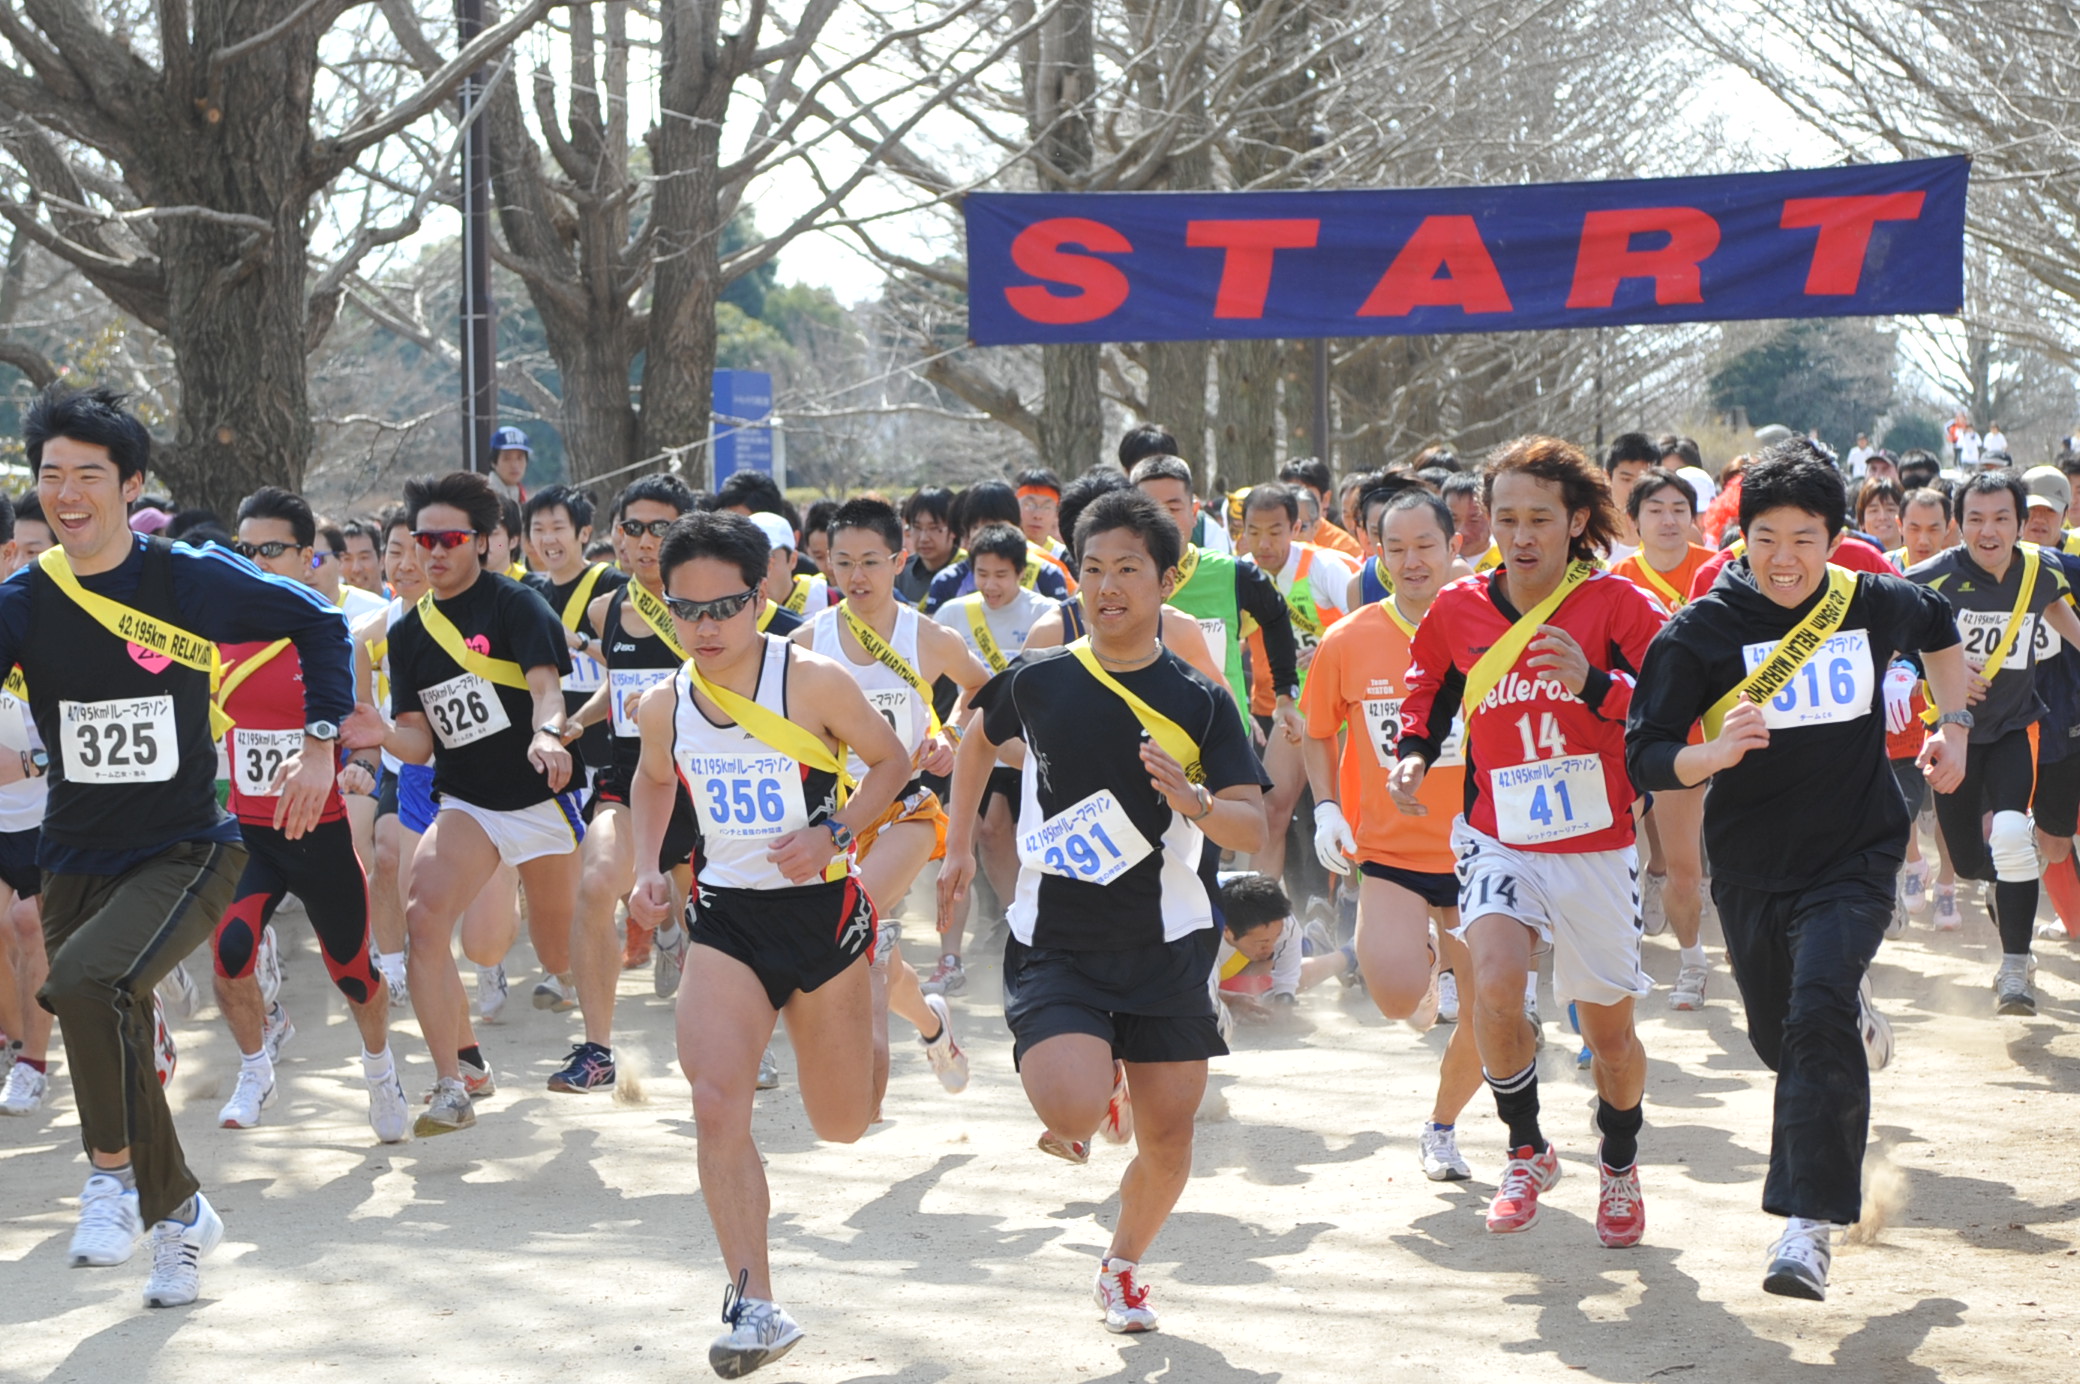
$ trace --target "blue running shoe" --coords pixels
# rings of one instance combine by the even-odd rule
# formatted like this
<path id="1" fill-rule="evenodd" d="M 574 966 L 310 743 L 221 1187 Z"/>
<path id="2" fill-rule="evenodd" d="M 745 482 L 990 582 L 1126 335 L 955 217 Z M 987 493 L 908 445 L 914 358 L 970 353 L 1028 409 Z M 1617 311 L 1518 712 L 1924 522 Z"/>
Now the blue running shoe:
<path id="1" fill-rule="evenodd" d="M 559 1092 L 578 1093 L 612 1088 L 616 1081 L 616 1070 L 610 1050 L 597 1044 L 582 1042 L 573 1047 L 566 1065 L 548 1079 L 548 1089 Z"/>

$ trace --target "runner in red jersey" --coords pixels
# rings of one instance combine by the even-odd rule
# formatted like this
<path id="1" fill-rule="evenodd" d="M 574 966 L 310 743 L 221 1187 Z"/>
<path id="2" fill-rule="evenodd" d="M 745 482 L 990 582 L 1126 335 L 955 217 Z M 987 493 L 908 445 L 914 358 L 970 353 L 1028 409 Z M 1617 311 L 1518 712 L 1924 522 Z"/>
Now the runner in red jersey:
<path id="1" fill-rule="evenodd" d="M 1488 1081 L 1510 1134 L 1511 1157 L 1487 1216 L 1496 1233 L 1527 1229 L 1538 1219 L 1538 1196 L 1559 1179 L 1558 1156 L 1539 1131 L 1534 1038 L 1515 1000 L 1537 945 L 1553 948 L 1556 996 L 1576 1003 L 1598 1090 L 1601 1181 L 1596 1230 L 1606 1246 L 1634 1245 L 1645 1227 L 1635 1162 L 1646 1061 L 1633 1026 L 1634 1001 L 1652 989 L 1639 964 L 1640 916 L 1631 786 L 1624 764 L 1624 727 L 1636 673 L 1666 614 L 1635 584 L 1592 566 L 1617 529 L 1607 481 L 1580 450 L 1555 438 L 1529 437 L 1507 444 L 1487 462 L 1484 497 L 1503 564 L 1497 571 L 1454 582 L 1440 592 L 1416 631 L 1392 792 L 1401 811 L 1424 816 L 1418 790 L 1465 703 L 1466 808 L 1454 828 L 1460 925 L 1476 974 L 1475 1034 Z"/>
<path id="2" fill-rule="evenodd" d="M 231 904 L 219 922 L 213 940 L 216 998 L 243 1057 L 232 1093 L 218 1117 L 224 1128 L 252 1128 L 275 1095 L 274 1056 L 295 1031 L 284 1016 L 267 1014 L 255 970 L 263 931 L 288 893 L 302 900 L 320 943 L 327 971 L 346 1000 L 362 1038 L 363 1075 L 369 1090 L 371 1126 L 383 1142 L 398 1142 L 408 1135 L 407 1108 L 387 1041 L 388 995 L 371 962 L 367 887 L 336 781 L 329 791 L 315 827 L 299 832 L 277 824 L 284 765 L 298 756 L 306 732 L 302 667 L 294 645 L 279 642 L 224 644 L 221 704 L 236 723 L 225 735 L 230 784 L 229 802 L 249 855 Z M 236 550 L 266 572 L 307 582 L 316 524 L 302 496 L 265 486 L 242 502 Z"/>

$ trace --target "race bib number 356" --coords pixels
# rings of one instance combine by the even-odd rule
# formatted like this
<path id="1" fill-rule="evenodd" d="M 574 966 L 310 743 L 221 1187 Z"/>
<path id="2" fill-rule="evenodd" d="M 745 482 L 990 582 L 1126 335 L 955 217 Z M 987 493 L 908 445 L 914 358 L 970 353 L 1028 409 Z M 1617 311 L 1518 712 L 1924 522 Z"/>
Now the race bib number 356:
<path id="1" fill-rule="evenodd" d="M 1021 833 L 1017 846 L 1022 865 L 1042 872 L 1101 885 L 1111 882 L 1154 851 L 1110 791 L 1103 789 L 1048 819 L 1035 829 Z"/>
<path id="2" fill-rule="evenodd" d="M 1532 762 L 1497 770 L 1490 776 L 1499 839 L 1508 845 L 1535 846 L 1608 829 L 1614 822 L 1599 754 L 1585 754 Z"/>
<path id="3" fill-rule="evenodd" d="M 73 782 L 106 784 L 169 781 L 176 774 L 178 751 L 173 701 L 169 694 L 137 698 L 89 702 L 60 701 L 60 738 L 65 777 Z"/>
<path id="4" fill-rule="evenodd" d="M 421 695 L 421 705 L 442 746 L 451 749 L 470 744 L 510 728 L 511 722 L 496 691 L 489 681 L 474 674 L 466 673 L 426 688 Z"/>

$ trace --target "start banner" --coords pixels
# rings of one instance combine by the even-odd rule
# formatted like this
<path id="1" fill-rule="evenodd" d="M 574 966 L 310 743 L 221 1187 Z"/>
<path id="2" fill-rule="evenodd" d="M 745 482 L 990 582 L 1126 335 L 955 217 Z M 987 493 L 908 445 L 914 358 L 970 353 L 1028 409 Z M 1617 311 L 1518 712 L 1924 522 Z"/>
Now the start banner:
<path id="1" fill-rule="evenodd" d="M 1964 222 L 1969 159 L 1959 157 L 1781 172 L 1526 186 L 1242 193 L 970 194 L 965 203 L 971 339 L 981 345 L 1078 342 L 1440 334 L 1725 320 L 1958 312 L 1962 307 Z"/>

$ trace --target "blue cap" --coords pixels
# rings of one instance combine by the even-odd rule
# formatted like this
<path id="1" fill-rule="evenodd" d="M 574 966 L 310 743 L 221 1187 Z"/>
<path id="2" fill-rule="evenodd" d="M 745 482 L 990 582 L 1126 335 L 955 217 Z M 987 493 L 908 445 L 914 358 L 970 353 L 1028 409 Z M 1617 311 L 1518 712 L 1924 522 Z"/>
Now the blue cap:
<path id="1" fill-rule="evenodd" d="M 518 427 L 503 427 L 494 431 L 491 440 L 491 447 L 494 453 L 506 450 L 519 450 L 531 454 L 531 448 L 527 435 Z"/>

